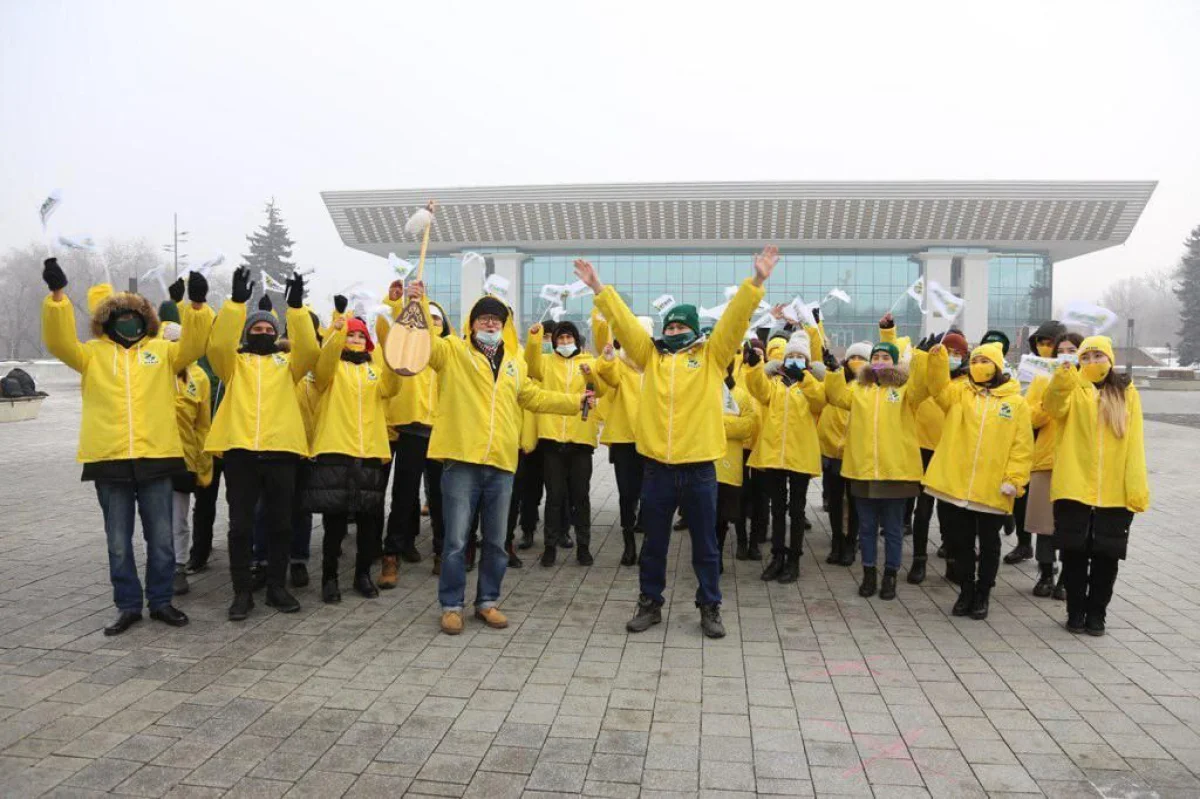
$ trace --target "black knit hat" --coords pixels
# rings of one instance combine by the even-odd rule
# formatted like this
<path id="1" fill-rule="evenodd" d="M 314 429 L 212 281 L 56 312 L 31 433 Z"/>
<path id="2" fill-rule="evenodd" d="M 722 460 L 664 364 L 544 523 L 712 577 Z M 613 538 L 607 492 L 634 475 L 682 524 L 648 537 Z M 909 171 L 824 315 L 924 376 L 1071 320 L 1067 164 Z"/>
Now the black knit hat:
<path id="1" fill-rule="evenodd" d="M 1000 343 L 1004 356 L 1007 356 L 1010 345 L 1010 339 L 1002 330 L 987 330 L 980 341 L 980 344 L 995 343 Z"/>
<path id="2" fill-rule="evenodd" d="M 469 317 L 469 321 L 472 326 L 478 317 L 484 315 L 493 315 L 499 318 L 502 324 L 507 322 L 509 314 L 507 306 L 501 301 L 491 296 L 484 296 L 473 305 Z"/>
<path id="3" fill-rule="evenodd" d="M 1056 320 L 1049 320 L 1042 323 L 1031 335 L 1028 340 L 1030 353 L 1037 354 L 1037 342 L 1039 339 L 1046 340 L 1053 342 L 1061 335 L 1067 331 L 1066 327 L 1060 322 Z"/>
<path id="4" fill-rule="evenodd" d="M 581 349 L 584 347 L 584 338 L 575 323 L 568 321 L 561 321 L 555 328 L 553 335 L 553 340 L 556 344 L 559 336 L 564 334 L 568 334 L 574 337 L 576 346 Z"/>

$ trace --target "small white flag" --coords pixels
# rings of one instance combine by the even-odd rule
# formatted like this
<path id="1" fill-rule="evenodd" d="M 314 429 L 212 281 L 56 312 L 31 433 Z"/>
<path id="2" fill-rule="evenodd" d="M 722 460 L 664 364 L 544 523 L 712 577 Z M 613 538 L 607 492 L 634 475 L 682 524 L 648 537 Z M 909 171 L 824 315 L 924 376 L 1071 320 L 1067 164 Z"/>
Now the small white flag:
<path id="1" fill-rule="evenodd" d="M 1073 301 L 1068 303 L 1061 320 L 1065 326 L 1079 328 L 1090 328 L 1093 335 L 1100 335 L 1110 328 L 1118 319 L 1117 314 L 1100 306 L 1080 301 Z"/>
<path id="2" fill-rule="evenodd" d="M 281 283 L 264 270 L 260 270 L 260 274 L 262 282 L 263 292 L 269 291 L 273 292 L 282 293 L 286 291 L 286 285 Z"/>
<path id="3" fill-rule="evenodd" d="M 464 274 L 469 269 L 477 269 L 481 275 L 486 274 L 486 259 L 480 253 L 469 251 L 463 254 L 461 265 Z"/>
<path id="4" fill-rule="evenodd" d="M 487 277 L 483 287 L 484 293 L 498 297 L 503 300 L 507 300 L 509 296 L 510 282 L 508 279 L 498 274 L 493 274 Z"/>
<path id="5" fill-rule="evenodd" d="M 565 307 L 559 306 L 550 308 L 549 314 L 552 320 L 556 323 L 560 322 L 566 311 Z"/>
<path id="6" fill-rule="evenodd" d="M 542 287 L 539 296 L 541 299 L 556 305 L 561 305 L 570 295 L 568 287 L 554 284 L 547 284 Z"/>
<path id="7" fill-rule="evenodd" d="M 193 267 L 190 271 L 195 272 L 207 278 L 211 270 L 223 264 L 225 260 L 225 256 L 219 253 L 214 257 L 202 263 L 197 267 Z"/>
<path id="8" fill-rule="evenodd" d="M 1025 353 L 1021 358 L 1018 367 L 1018 380 L 1023 383 L 1030 383 L 1038 376 L 1052 377 L 1058 366 L 1058 360 L 1051 358 L 1045 358 Z"/>
<path id="9" fill-rule="evenodd" d="M 735 416 L 740 415 L 740 408 L 733 396 L 731 390 L 722 382 L 723 396 L 723 410 L 724 414 L 733 415 Z"/>
<path id="10" fill-rule="evenodd" d="M 732 300 L 736 294 L 740 287 L 736 285 L 732 285 L 724 288 L 724 297 L 726 301 Z"/>
<path id="11" fill-rule="evenodd" d="M 142 276 L 141 280 L 146 281 L 152 277 L 156 279 L 161 289 L 164 296 L 169 294 L 167 284 L 165 278 L 165 265 L 158 265 L 150 269 Z"/>
<path id="12" fill-rule="evenodd" d="M 61 190 L 55 188 L 39 207 L 39 218 L 44 232 L 46 228 L 47 221 L 61 203 Z"/>
<path id="13" fill-rule="evenodd" d="M 59 244 L 67 249 L 91 252 L 96 252 L 96 245 L 92 237 L 88 236 L 79 236 L 72 238 L 59 235 L 58 240 Z"/>
<path id="14" fill-rule="evenodd" d="M 836 299 L 844 303 L 849 304 L 851 303 L 851 297 L 844 291 L 839 288 L 833 288 L 827 295 L 825 299 L 827 300 L 832 299 Z"/>
<path id="15" fill-rule="evenodd" d="M 801 297 L 797 296 L 784 310 L 784 315 L 788 320 L 806 327 L 815 326 L 816 322 L 812 312 L 813 304 L 805 303 Z"/>
<path id="16" fill-rule="evenodd" d="M 586 285 L 582 280 L 578 280 L 565 287 L 571 298 L 579 297 L 592 292 L 591 288 Z"/>
<path id="17" fill-rule="evenodd" d="M 406 260 L 398 257 L 393 253 L 389 252 L 388 257 L 388 262 L 389 266 L 397 275 L 401 281 L 405 281 L 415 270 L 415 266 Z"/>
<path id="18" fill-rule="evenodd" d="M 661 317 L 671 310 L 677 303 L 674 297 L 668 294 L 664 294 L 652 301 L 652 305 Z"/>
<path id="19" fill-rule="evenodd" d="M 711 308 L 701 308 L 698 313 L 699 317 L 714 320 L 719 320 L 729 305 L 727 302 Z"/>
<path id="20" fill-rule="evenodd" d="M 920 276 L 907 288 L 906 293 L 916 301 L 923 309 L 925 292 L 924 285 L 924 277 Z"/>
<path id="21" fill-rule="evenodd" d="M 950 292 L 935 281 L 930 281 L 927 292 L 929 304 L 929 313 L 936 318 L 943 318 L 949 320 L 953 320 L 957 318 L 965 306 L 965 301 Z"/>

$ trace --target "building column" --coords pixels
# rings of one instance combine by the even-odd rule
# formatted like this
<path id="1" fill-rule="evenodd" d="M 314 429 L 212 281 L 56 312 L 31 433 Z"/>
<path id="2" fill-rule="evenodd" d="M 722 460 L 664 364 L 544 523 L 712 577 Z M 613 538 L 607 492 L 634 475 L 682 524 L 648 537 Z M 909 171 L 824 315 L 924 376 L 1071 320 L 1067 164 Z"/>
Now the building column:
<path id="1" fill-rule="evenodd" d="M 947 252 L 922 252 L 914 256 L 922 262 L 922 275 L 924 279 L 925 292 L 923 300 L 923 307 L 929 309 L 928 292 L 928 287 L 931 281 L 948 288 L 951 286 L 953 253 Z M 949 327 L 949 321 L 941 318 L 935 318 L 926 313 L 923 322 L 921 337 L 929 334 L 945 332 Z"/>
<path id="2" fill-rule="evenodd" d="M 978 342 L 987 330 L 989 322 L 989 274 L 992 255 L 987 253 L 971 253 L 962 255 L 962 298 L 966 305 L 958 320 L 958 324 L 963 330 L 968 342 Z"/>

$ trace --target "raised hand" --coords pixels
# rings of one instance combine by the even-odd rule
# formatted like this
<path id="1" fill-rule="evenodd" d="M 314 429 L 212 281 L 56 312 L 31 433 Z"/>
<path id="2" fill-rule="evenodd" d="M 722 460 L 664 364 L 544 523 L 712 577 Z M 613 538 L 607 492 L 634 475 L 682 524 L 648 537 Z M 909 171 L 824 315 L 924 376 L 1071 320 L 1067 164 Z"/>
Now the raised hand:
<path id="1" fill-rule="evenodd" d="M 188 299 L 195 305 L 203 305 L 206 301 L 209 289 L 209 285 L 205 276 L 198 272 L 194 271 L 189 274 L 186 287 Z"/>
<path id="2" fill-rule="evenodd" d="M 880 319 L 879 326 L 882 329 L 889 329 L 895 327 L 895 321 L 892 313 L 888 312 Z"/>
<path id="3" fill-rule="evenodd" d="M 50 290 L 56 293 L 62 291 L 66 286 L 68 282 L 64 272 L 58 263 L 56 258 L 52 257 L 45 260 L 42 276 L 44 281 Z"/>
<path id="4" fill-rule="evenodd" d="M 744 362 L 751 367 L 757 366 L 762 361 L 762 357 L 758 349 L 753 347 L 750 347 L 744 356 Z"/>
<path id="5" fill-rule="evenodd" d="M 238 303 L 244 303 L 249 300 L 252 294 L 255 282 L 251 280 L 251 274 L 249 269 L 245 267 L 239 267 L 234 272 L 232 280 L 231 293 L 231 301 Z"/>
<path id="6" fill-rule="evenodd" d="M 273 310 L 273 304 L 268 294 L 264 293 L 260 298 L 257 308 L 261 311 L 265 311 L 269 312 Z"/>
<path id="7" fill-rule="evenodd" d="M 340 314 L 344 314 L 348 306 L 348 298 L 341 294 L 333 296 L 335 311 Z"/>
<path id="8" fill-rule="evenodd" d="M 183 277 L 180 277 L 168 287 L 168 294 L 172 302 L 178 303 L 183 300 L 185 293 L 185 281 Z"/>
<path id="9" fill-rule="evenodd" d="M 529 328 L 528 334 L 531 339 L 536 338 L 540 339 L 542 336 L 542 326 L 540 323 L 536 323 Z"/>
<path id="10" fill-rule="evenodd" d="M 754 266 L 754 274 L 753 281 L 755 285 L 761 287 L 766 280 L 770 277 L 779 260 L 779 253 L 778 248 L 774 245 L 768 245 L 755 257 Z"/>
<path id="11" fill-rule="evenodd" d="M 304 291 L 304 279 L 302 275 L 294 272 L 290 278 L 286 281 L 285 288 L 285 301 L 290 308 L 297 309 L 303 307 Z"/>
<path id="12" fill-rule="evenodd" d="M 823 347 L 822 357 L 822 361 L 828 370 L 835 371 L 839 369 L 841 365 L 831 351 L 827 347 Z"/>
<path id="13" fill-rule="evenodd" d="M 406 291 L 407 297 L 411 300 L 419 300 L 425 296 L 425 287 L 423 281 L 414 281 L 406 285 Z"/>
<path id="14" fill-rule="evenodd" d="M 606 361 L 610 361 L 614 360 L 615 356 L 615 350 L 612 344 L 606 344 L 602 352 L 602 356 Z"/>
<path id="15" fill-rule="evenodd" d="M 331 326 L 334 330 L 339 331 L 345 328 L 346 322 L 344 318 L 337 318 L 332 322 Z"/>
<path id="16" fill-rule="evenodd" d="M 772 317 L 777 320 L 781 320 L 785 318 L 784 312 L 787 307 L 787 303 L 780 303 L 773 306 L 770 311 Z"/>
<path id="17" fill-rule="evenodd" d="M 586 362 L 584 362 L 579 365 L 580 372 L 586 376 L 590 376 L 592 372 L 591 366 Z"/>
<path id="18" fill-rule="evenodd" d="M 597 295 L 601 293 L 603 289 L 603 284 L 600 279 L 599 274 L 595 267 L 589 262 L 583 259 L 576 259 L 574 262 L 574 272 L 577 278 L 584 282 Z"/>

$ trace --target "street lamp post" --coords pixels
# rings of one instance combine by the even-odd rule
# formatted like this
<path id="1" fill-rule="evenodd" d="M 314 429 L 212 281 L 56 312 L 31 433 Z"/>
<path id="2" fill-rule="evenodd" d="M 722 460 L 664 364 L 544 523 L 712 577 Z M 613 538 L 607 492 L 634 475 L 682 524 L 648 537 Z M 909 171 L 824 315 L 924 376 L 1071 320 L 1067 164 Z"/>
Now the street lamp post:
<path id="1" fill-rule="evenodd" d="M 163 245 L 163 250 L 173 254 L 174 279 L 178 279 L 179 275 L 179 266 L 180 258 L 179 249 L 181 241 L 186 246 L 188 238 L 189 231 L 180 231 L 178 227 L 178 213 L 173 213 L 173 244 Z M 184 254 L 183 259 L 185 268 L 187 265 L 187 255 Z"/>

